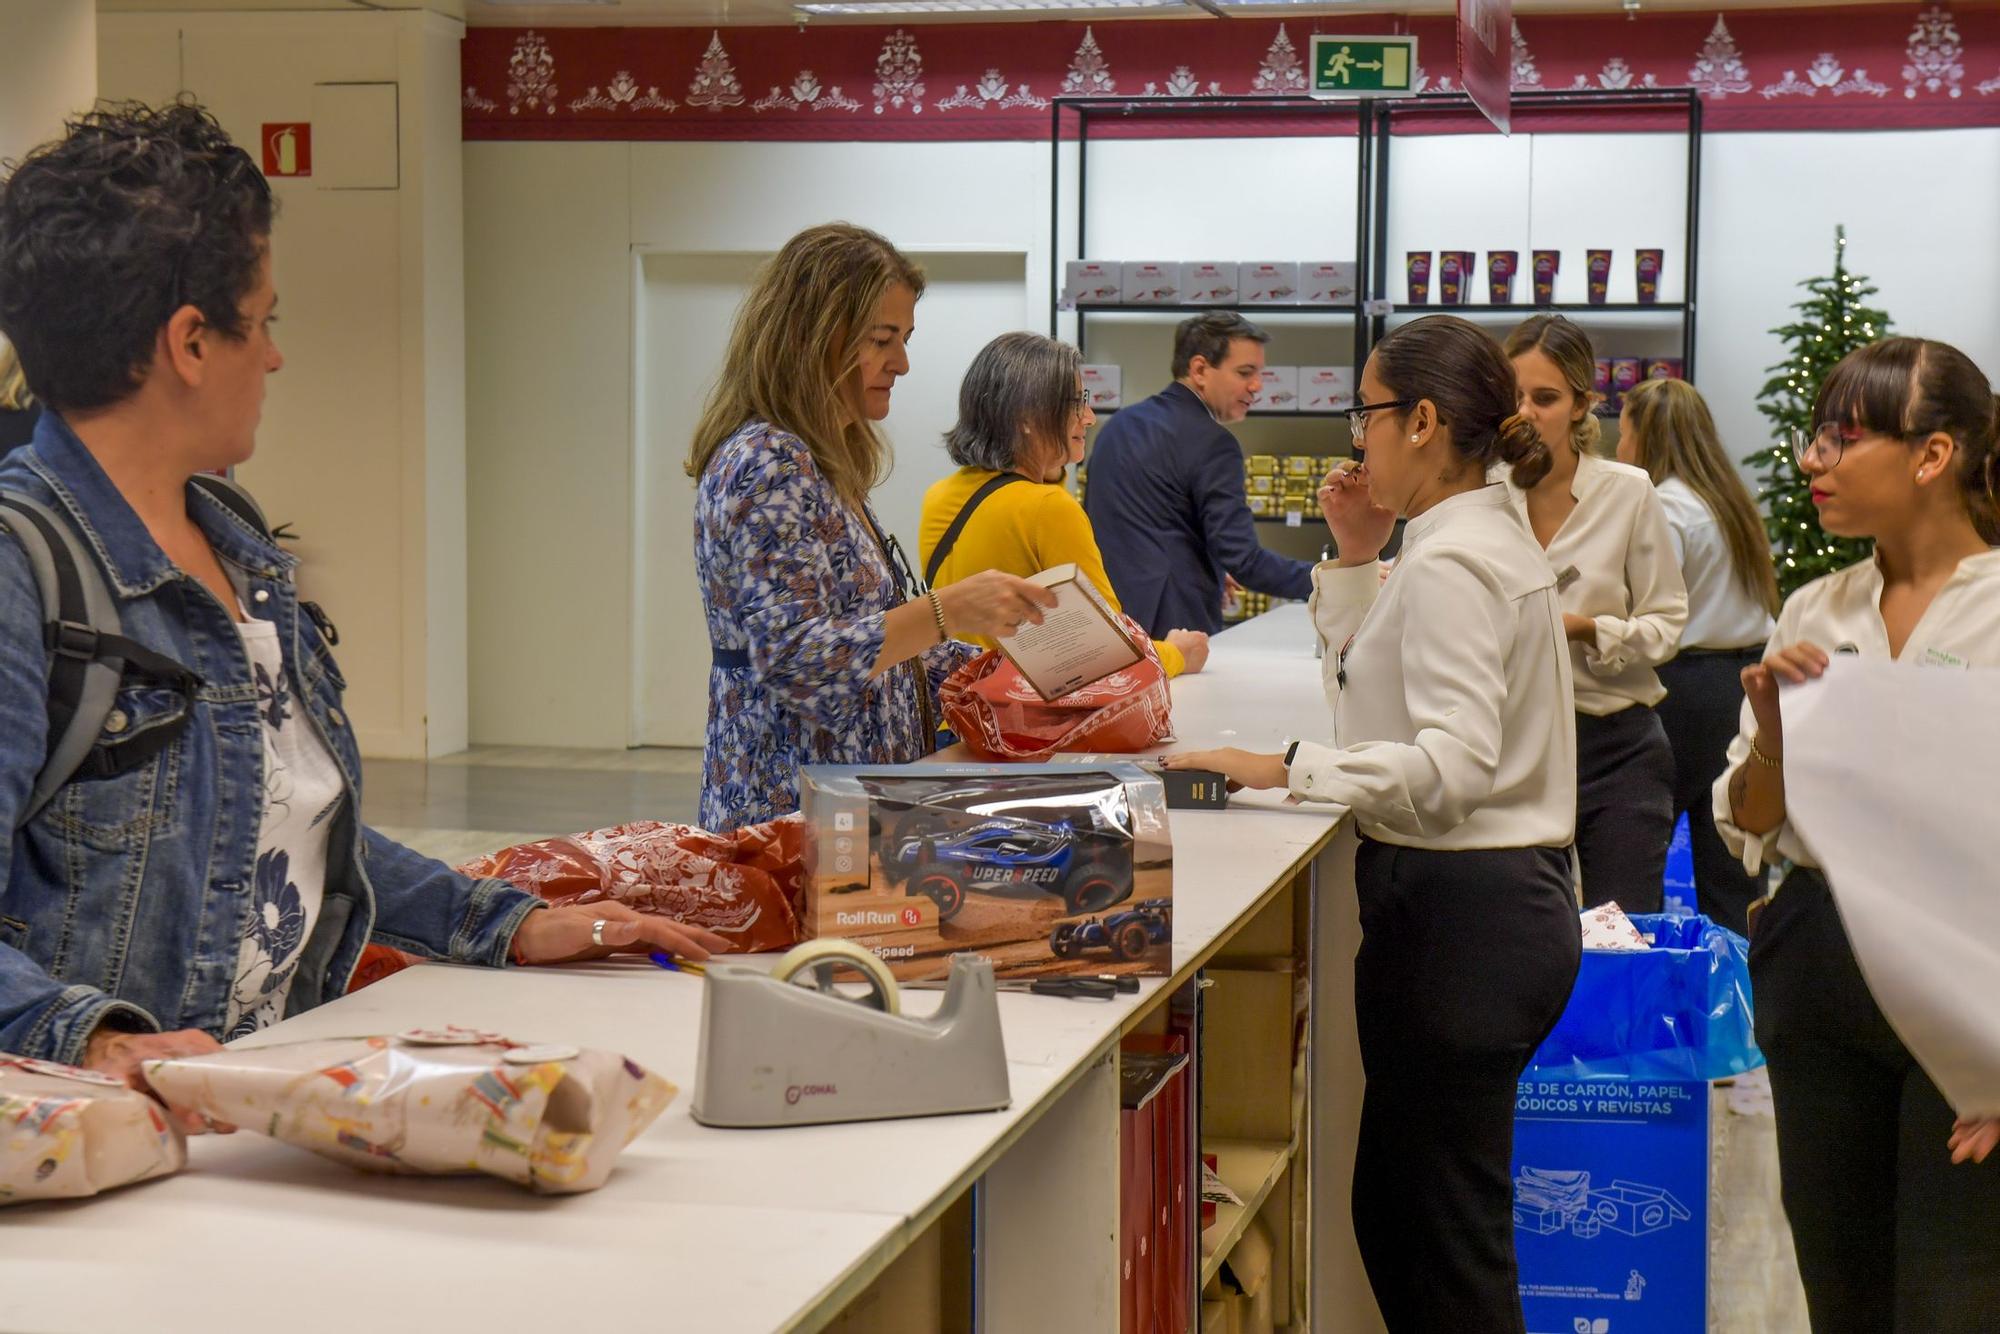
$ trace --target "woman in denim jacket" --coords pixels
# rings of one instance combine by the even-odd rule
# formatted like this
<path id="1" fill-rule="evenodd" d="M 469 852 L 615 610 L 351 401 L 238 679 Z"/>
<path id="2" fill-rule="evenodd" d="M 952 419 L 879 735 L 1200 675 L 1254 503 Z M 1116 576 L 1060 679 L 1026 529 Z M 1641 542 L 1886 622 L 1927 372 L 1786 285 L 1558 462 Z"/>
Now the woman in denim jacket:
<path id="1" fill-rule="evenodd" d="M 665 948 L 701 958 L 719 939 L 610 905 L 556 909 L 500 880 L 473 881 L 368 829 L 360 822 L 359 759 L 326 635 L 296 597 L 295 561 L 188 479 L 243 463 L 253 450 L 267 375 L 283 366 L 272 336 L 271 193 L 254 165 L 205 111 L 185 102 L 154 111 L 135 104 L 89 114 L 28 158 L 0 192 L 0 319 L 45 410 L 32 443 L 0 462 L 0 488 L 39 503 L 82 536 L 114 598 L 124 637 L 186 669 L 180 681 L 128 672 L 91 756 L 39 812 L 27 805 L 51 745 L 42 599 L 22 546 L 0 537 L 0 816 L 12 833 L 0 856 L 0 1051 L 105 1069 L 144 1088 L 140 1060 L 195 1052 L 339 996 L 371 938 L 423 956 L 485 966 L 568 961 L 630 949 Z M 119 749 L 172 728 L 174 740 L 137 763 Z"/>

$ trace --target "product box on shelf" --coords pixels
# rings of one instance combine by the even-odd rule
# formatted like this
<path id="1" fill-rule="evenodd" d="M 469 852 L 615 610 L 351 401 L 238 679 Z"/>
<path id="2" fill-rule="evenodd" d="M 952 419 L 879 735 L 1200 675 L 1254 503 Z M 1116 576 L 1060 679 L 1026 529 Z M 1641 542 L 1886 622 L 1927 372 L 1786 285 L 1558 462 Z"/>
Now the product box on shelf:
<path id="1" fill-rule="evenodd" d="M 1643 363 L 1640 358 L 1626 357 L 1612 357 L 1611 362 L 1611 392 L 1613 405 L 1622 405 L 1624 397 L 1643 379 Z"/>
<path id="2" fill-rule="evenodd" d="M 1122 290 L 1124 303 L 1130 305 L 1171 305 L 1180 303 L 1180 265 L 1173 262 L 1127 262 L 1122 265 Z"/>
<path id="3" fill-rule="evenodd" d="M 1252 402 L 1251 410 L 1262 413 L 1295 412 L 1299 410 L 1298 373 L 1296 366 L 1267 366 L 1262 370 L 1260 390 Z"/>
<path id="4" fill-rule="evenodd" d="M 1659 283 L 1663 267 L 1664 249 L 1639 249 L 1636 253 L 1636 281 L 1637 299 L 1640 304 L 1656 304 L 1659 297 Z"/>
<path id="5" fill-rule="evenodd" d="M 1601 305 L 1607 302 L 1613 252 L 1608 249 L 1588 249 L 1586 253 L 1587 259 L 1587 296 L 1589 304 Z"/>
<path id="6" fill-rule="evenodd" d="M 1234 305 L 1239 299 L 1239 265 L 1234 262 L 1187 262 L 1180 266 L 1181 303 L 1196 305 Z"/>
<path id="7" fill-rule="evenodd" d="M 1261 494 L 1254 491 L 1247 497 L 1249 510 L 1254 517 L 1271 517 L 1275 514 L 1274 497 L 1267 492 Z M 1271 479 L 1260 479 L 1268 483 Z"/>
<path id="8" fill-rule="evenodd" d="M 1487 268 L 1490 304 L 1499 305 L 1512 304 L 1514 299 L 1514 281 L 1518 268 L 1519 252 L 1512 250 L 1492 250 L 1487 252 Z"/>
<path id="9" fill-rule="evenodd" d="M 1644 379 L 1684 379 L 1684 366 L 1681 358 L 1650 358 L 1644 362 Z"/>
<path id="10" fill-rule="evenodd" d="M 1122 298 L 1121 264 L 1115 262 L 1076 260 L 1065 262 L 1065 279 L 1061 305 L 1066 307 L 1117 304 Z"/>
<path id="11" fill-rule="evenodd" d="M 1252 454 L 1247 456 L 1245 462 L 1247 476 L 1276 476 L 1283 470 L 1278 456 L 1269 454 Z"/>
<path id="12" fill-rule="evenodd" d="M 1533 303 L 1540 306 L 1554 305 L 1554 294 L 1556 279 L 1559 271 L 1561 254 L 1559 250 L 1545 249 L 1532 251 L 1533 275 Z"/>
<path id="13" fill-rule="evenodd" d="M 1279 491 L 1279 483 L 1282 479 L 1269 475 L 1253 475 L 1247 479 L 1248 493 L 1252 495 L 1270 495 Z"/>
<path id="14" fill-rule="evenodd" d="M 1246 262 L 1239 267 L 1239 285 L 1243 304 L 1258 305 L 1295 305 L 1299 299 L 1299 265 L 1295 262 L 1258 263 Z"/>
<path id="15" fill-rule="evenodd" d="M 1611 358 L 1599 355 L 1595 358 L 1593 378 L 1593 393 L 1598 396 L 1600 408 L 1609 401 L 1612 390 Z"/>
<path id="16" fill-rule="evenodd" d="M 1089 405 L 1094 409 L 1116 408 L 1122 405 L 1122 368 L 1116 365 L 1095 365 L 1087 364 L 1080 367 L 1083 386 Z"/>
<path id="17" fill-rule="evenodd" d="M 1352 366 L 1306 366 L 1299 370 L 1301 409 L 1308 412 L 1345 410 L 1354 406 L 1355 374 Z"/>
<path id="18" fill-rule="evenodd" d="M 1300 454 L 1284 456 L 1284 474 L 1287 479 L 1314 478 L 1320 461 L 1317 456 Z"/>
<path id="19" fill-rule="evenodd" d="M 1317 306 L 1351 306 L 1355 300 L 1358 283 L 1358 264 L 1350 261 L 1304 262 L 1300 266 L 1301 304 Z"/>
<path id="20" fill-rule="evenodd" d="M 1439 256 L 1439 304 L 1454 306 L 1468 304 L 1474 282 L 1476 251 L 1440 251 Z"/>
<path id="21" fill-rule="evenodd" d="M 1409 251 L 1406 257 L 1407 303 L 1413 305 L 1428 304 L 1432 265 L 1432 251 Z"/>
<path id="22" fill-rule="evenodd" d="M 1113 973 L 1161 976 L 1170 970 L 1173 894 L 1172 851 L 1164 789 L 1159 779 L 1133 763 L 1118 762 L 1084 767 L 1074 764 L 803 766 L 800 772 L 807 880 L 801 935 L 849 939 L 876 954 L 900 981 L 943 979 L 953 953 L 972 952 L 991 961 L 1000 978 Z"/>

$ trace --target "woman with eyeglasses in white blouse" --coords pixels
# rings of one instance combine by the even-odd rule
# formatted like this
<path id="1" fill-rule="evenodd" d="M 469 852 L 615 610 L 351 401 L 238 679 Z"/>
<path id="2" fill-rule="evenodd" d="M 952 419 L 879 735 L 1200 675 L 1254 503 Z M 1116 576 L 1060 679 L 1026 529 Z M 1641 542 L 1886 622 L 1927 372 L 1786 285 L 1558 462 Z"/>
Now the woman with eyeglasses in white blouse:
<path id="1" fill-rule="evenodd" d="M 1812 850 L 1787 820 L 1781 688 L 1821 675 L 1832 652 L 1898 659 L 1937 669 L 2000 668 L 2000 514 L 1995 508 L 1997 403 L 1985 376 L 1957 349 L 1929 340 L 1894 337 L 1851 353 L 1829 373 L 1813 409 L 1812 429 L 1792 442 L 1825 531 L 1834 536 L 1875 539 L 1874 557 L 1801 587 L 1785 601 L 1763 662 L 1745 669 L 1741 725 L 1713 794 L 1718 832 L 1753 874 L 1777 857 L 1791 864 L 1780 888 L 1754 918 L 1750 955 L 1758 1042 L 1768 1061 L 1776 1108 L 1782 1190 L 1815 1334 L 1990 1331 L 2000 1306 L 2000 1169 L 1952 1164 L 1985 1157 L 2000 1139 L 2000 1124 L 1960 1122 L 1877 1006 Z"/>
<path id="2" fill-rule="evenodd" d="M 1353 1222 L 1373 1290 L 1391 1333 L 1523 1330 L 1513 1243 L 1511 1157 L 1517 1078 L 1566 1005 L 1578 969 L 1581 942 L 1568 858 L 1576 811 L 1574 722 L 1562 614 L 1549 565 L 1490 470 L 1503 462 L 1528 481 L 1550 466 L 1547 446 L 1517 411 L 1514 374 L 1494 338 L 1462 319 L 1434 315 L 1395 329 L 1372 353 L 1359 380 L 1361 406 L 1349 414 L 1360 469 L 1330 473 L 1318 496 L 1339 554 L 1315 568 L 1312 602 L 1335 744 L 1295 741 L 1283 755 L 1227 750 L 1168 756 L 1168 766 L 1216 769 L 1244 787 L 1288 787 L 1298 798 L 1350 808 L 1361 838 L 1354 869 L 1364 938 L 1356 958 L 1355 1007 L 1366 1085 L 1354 1167 Z M 1385 580 L 1378 558 L 1400 516 L 1408 519 L 1397 561 Z"/>
<path id="3" fill-rule="evenodd" d="M 1518 379 L 1521 413 L 1536 425 L 1555 462 L 1532 486 L 1519 474 L 1508 479 L 1513 496 L 1556 574 L 1573 669 L 1578 765 L 1577 852 L 1585 907 L 1615 901 L 1629 912 L 1658 912 L 1662 905 L 1666 853 L 1674 822 L 1674 756 L 1655 708 L 1667 693 L 1655 670 L 1675 655 L 1688 614 L 1687 595 L 1664 511 L 1645 472 L 1597 455 L 1599 423 L 1592 414 L 1595 353 L 1587 335 L 1574 322 L 1552 315 L 1535 317 L 1518 327 L 1505 343 Z"/>

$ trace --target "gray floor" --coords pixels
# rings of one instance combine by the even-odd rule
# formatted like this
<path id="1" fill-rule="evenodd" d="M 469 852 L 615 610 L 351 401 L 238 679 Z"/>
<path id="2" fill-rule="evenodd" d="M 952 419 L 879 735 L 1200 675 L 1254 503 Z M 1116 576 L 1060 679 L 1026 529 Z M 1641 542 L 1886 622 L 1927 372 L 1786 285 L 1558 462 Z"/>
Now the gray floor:
<path id="1" fill-rule="evenodd" d="M 364 813 L 369 823 L 395 839 L 454 864 L 512 844 L 640 819 L 691 823 L 697 814 L 700 752 L 664 749 L 608 751 L 483 747 L 430 763 L 374 760 L 364 764 Z M 1806 1334 L 1808 1326 L 1789 1235 L 1779 1203 L 1775 1129 L 1767 1086 L 1759 1074 L 1714 1092 L 1711 1142 L 1710 1329 L 1714 1334 Z"/>

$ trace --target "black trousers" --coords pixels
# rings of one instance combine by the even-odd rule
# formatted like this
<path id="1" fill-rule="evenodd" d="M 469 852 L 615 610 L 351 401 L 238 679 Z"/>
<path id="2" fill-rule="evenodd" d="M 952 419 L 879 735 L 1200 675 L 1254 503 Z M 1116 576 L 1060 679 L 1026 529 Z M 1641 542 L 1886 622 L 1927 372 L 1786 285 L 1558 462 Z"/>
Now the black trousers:
<path id="1" fill-rule="evenodd" d="M 1583 906 L 1592 908 L 1614 900 L 1628 913 L 1658 913 L 1662 907 L 1666 851 L 1673 831 L 1674 758 L 1657 714 L 1649 707 L 1634 705 L 1604 717 L 1577 713 L 1578 790 L 1577 849 L 1581 869 Z"/>
<path id="2" fill-rule="evenodd" d="M 1866 985 L 1830 893 L 1818 872 L 1796 868 L 1758 918 L 1750 950 L 1757 1038 L 1768 1062 L 1776 1107 L 1782 1196 L 1796 1248 L 1814 1334 L 1988 1334 L 2000 1325 L 2000 1170 L 1995 1163 L 1952 1165 L 1946 1148 L 1954 1113 L 1883 1017 Z"/>
<path id="3" fill-rule="evenodd" d="M 1762 659 L 1761 646 L 1732 650 L 1686 650 L 1657 671 L 1669 694 L 1656 709 L 1673 754 L 1674 772 L 1672 821 L 1685 811 L 1689 819 L 1692 854 L 1699 910 L 1713 921 L 1746 936 L 1748 906 L 1763 894 L 1763 878 L 1750 876 L 1723 843 L 1715 828 L 1711 787 L 1726 766 L 1726 749 L 1738 732 L 1743 694 L 1740 671 Z"/>
<path id="4" fill-rule="evenodd" d="M 1356 960 L 1356 1012 L 1366 1084 L 1356 1152 L 1352 1202 L 1356 1238 L 1389 1334 L 1520 1334 L 1524 1329 L 1513 1243 L 1511 1165 L 1517 1082 L 1531 1055 L 1559 1019 L 1576 979 L 1581 939 L 1565 849 L 1444 852 L 1403 848 L 1363 840 L 1355 863 L 1363 938 Z"/>

